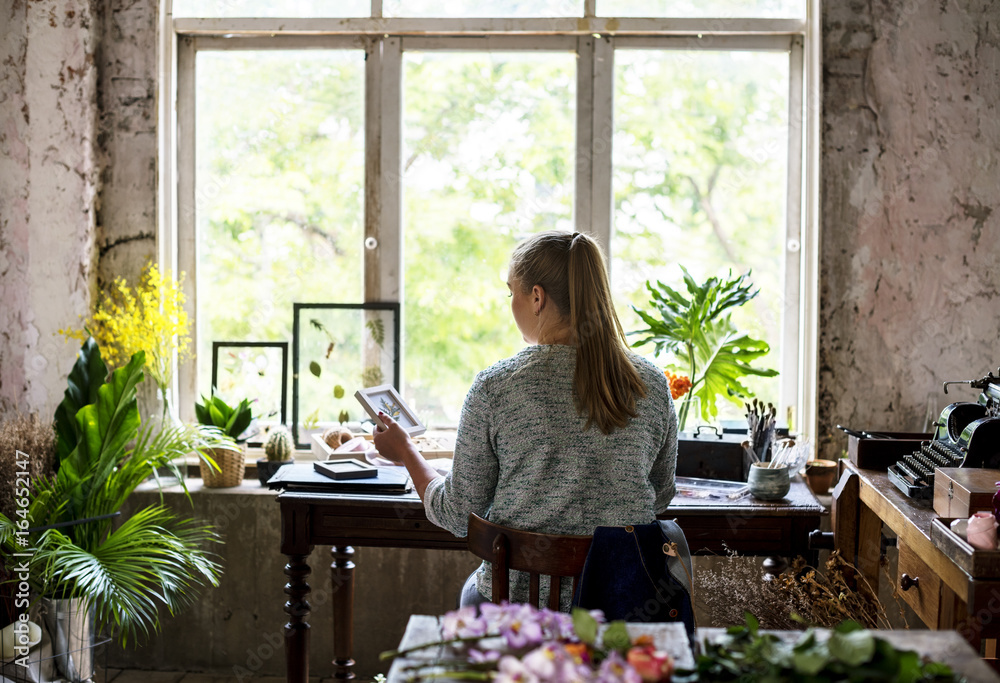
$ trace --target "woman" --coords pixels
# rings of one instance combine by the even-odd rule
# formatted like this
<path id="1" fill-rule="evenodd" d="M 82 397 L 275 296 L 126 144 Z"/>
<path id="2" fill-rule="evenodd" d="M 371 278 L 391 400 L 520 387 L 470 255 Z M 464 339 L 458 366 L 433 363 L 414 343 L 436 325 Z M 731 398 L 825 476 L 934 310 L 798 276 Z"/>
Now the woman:
<path id="1" fill-rule="evenodd" d="M 646 523 L 665 510 L 673 495 L 677 444 L 677 423 L 667 380 L 661 370 L 627 350 L 624 333 L 613 307 L 603 255 L 597 243 L 585 234 L 552 231 L 530 237 L 514 248 L 508 276 L 513 318 L 528 347 L 478 374 L 466 398 L 457 432 L 453 468 L 447 477 L 439 476 L 419 454 L 403 430 L 384 414 L 374 443 L 383 456 L 406 466 L 432 523 L 465 537 L 470 511 L 501 525 L 544 533 L 590 535 L 597 526 Z M 463 589 L 462 604 L 484 601 L 491 593 L 490 565 L 484 562 Z M 514 601 L 527 600 L 527 575 L 512 571 L 511 596 Z M 562 596 L 563 609 L 569 608 L 570 586 Z"/>

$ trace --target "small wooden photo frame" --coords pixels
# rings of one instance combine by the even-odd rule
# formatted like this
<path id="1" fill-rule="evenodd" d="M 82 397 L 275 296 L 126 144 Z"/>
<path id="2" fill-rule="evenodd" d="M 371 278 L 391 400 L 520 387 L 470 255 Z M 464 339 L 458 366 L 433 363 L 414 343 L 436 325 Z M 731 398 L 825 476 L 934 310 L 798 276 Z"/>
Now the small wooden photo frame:
<path id="1" fill-rule="evenodd" d="M 335 480 L 349 480 L 356 479 L 373 478 L 378 476 L 378 471 L 377 467 L 351 459 L 343 459 L 339 460 L 331 460 L 314 463 L 314 470 Z"/>
<path id="2" fill-rule="evenodd" d="M 355 396 L 364 409 L 376 424 L 380 423 L 377 413 L 381 412 L 393 418 L 411 438 L 425 433 L 426 428 L 392 385 L 380 385 L 357 390 Z"/>

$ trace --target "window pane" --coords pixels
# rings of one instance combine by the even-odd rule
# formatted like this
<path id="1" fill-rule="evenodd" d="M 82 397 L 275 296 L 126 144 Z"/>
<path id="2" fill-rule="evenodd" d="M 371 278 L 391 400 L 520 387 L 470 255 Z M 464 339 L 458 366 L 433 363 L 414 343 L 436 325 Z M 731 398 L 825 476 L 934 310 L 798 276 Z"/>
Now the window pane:
<path id="1" fill-rule="evenodd" d="M 198 346 L 197 353 L 198 391 L 210 391 L 211 341 L 292 341 L 292 302 L 360 302 L 362 298 L 362 259 L 364 175 L 364 52 L 356 51 L 231 52 L 199 52 L 197 59 L 197 180 L 196 193 Z"/>
<path id="2" fill-rule="evenodd" d="M 172 8 L 174 18 L 187 17 L 216 18 L 221 17 L 271 17 L 294 18 L 323 17 L 368 17 L 371 13 L 371 4 L 370 0 L 296 0 L 286 0 L 282 3 L 271 0 L 174 0 Z"/>
<path id="3" fill-rule="evenodd" d="M 805 18 L 805 0 L 597 0 L 597 16 L 620 17 L 659 17 L 663 16 L 678 17 L 741 18 Z"/>
<path id="4" fill-rule="evenodd" d="M 383 17 L 433 17 L 444 18 L 467 17 L 578 17 L 583 16 L 583 0 L 451 0 L 444 2 L 437 0 L 383 0 Z"/>
<path id="5" fill-rule="evenodd" d="M 505 280 L 509 253 L 520 238 L 541 229 L 571 228 L 574 173 L 576 55 L 557 53 L 451 53 L 404 52 L 403 166 L 404 202 L 404 395 L 426 422 L 456 424 L 462 401 L 476 373 L 521 348 L 523 343 L 510 315 Z"/>
<path id="6" fill-rule="evenodd" d="M 751 279 L 761 294 L 733 315 L 738 329 L 769 343 L 772 351 L 753 366 L 780 369 L 780 339 L 783 289 L 788 123 L 787 119 L 788 55 L 783 53 L 617 50 L 615 56 L 613 187 L 615 201 L 612 274 L 614 294 L 626 332 L 646 327 L 627 304 L 649 310 L 646 280 L 658 280 L 684 291 L 679 265 L 685 266 L 699 283 L 712 276 L 752 272 Z M 744 383 L 762 399 L 778 404 L 778 378 L 748 378 Z M 741 417 L 741 411 L 721 398 L 717 406 L 731 417 Z M 655 361 L 663 367 L 668 360 L 661 357 Z M 639 349 L 652 354 L 652 344 Z"/>

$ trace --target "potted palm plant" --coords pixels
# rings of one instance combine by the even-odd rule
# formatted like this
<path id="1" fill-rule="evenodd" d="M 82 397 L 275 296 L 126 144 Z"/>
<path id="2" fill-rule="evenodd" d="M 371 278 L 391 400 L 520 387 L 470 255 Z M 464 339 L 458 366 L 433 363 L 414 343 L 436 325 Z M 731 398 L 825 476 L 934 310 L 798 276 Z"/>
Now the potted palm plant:
<path id="1" fill-rule="evenodd" d="M 144 353 L 138 351 L 126 365 L 109 375 L 94 339 L 88 339 L 80 350 L 64 398 L 56 413 L 56 474 L 37 479 L 28 499 L 27 517 L 16 522 L 0 514 L 0 551 L 5 563 L 15 561 L 17 535 L 27 533 L 27 543 L 33 550 L 27 562 L 30 588 L 47 612 L 77 615 L 75 622 L 88 633 L 114 628 L 123 645 L 158 629 L 160 604 L 172 614 L 194 599 L 199 586 L 217 585 L 221 570 L 206 545 L 219 541 L 213 529 L 158 505 L 146 507 L 120 521 L 118 512 L 136 487 L 163 468 L 173 471 L 183 483 L 176 459 L 193 451 L 201 453 L 226 441 L 217 429 L 179 424 L 154 433 L 153 427 L 141 426 L 135 387 L 143 379 Z M 91 674 L 68 654 L 56 655 L 57 663 L 62 663 L 64 677 L 85 681 Z"/>
<path id="2" fill-rule="evenodd" d="M 223 398 L 214 393 L 208 398 L 202 397 L 200 402 L 195 404 L 195 415 L 200 424 L 217 428 L 230 439 L 230 444 L 211 450 L 211 462 L 206 459 L 200 460 L 200 472 L 205 486 L 211 488 L 221 488 L 239 486 L 242 482 L 245 470 L 245 453 L 243 445 L 246 439 L 244 434 L 253 419 L 249 400 L 244 399 L 234 407 L 229 405 Z"/>
<path id="3" fill-rule="evenodd" d="M 648 336 L 634 343 L 633 348 L 653 342 L 656 355 L 664 354 L 671 355 L 675 361 L 668 369 L 686 374 L 690 382 L 690 396 L 699 399 L 701 418 L 706 421 L 718 415 L 717 398 L 721 396 L 740 406 L 753 394 L 740 380 L 746 376 L 773 377 L 778 371 L 753 367 L 751 363 L 769 353 L 769 345 L 738 331 L 731 319 L 732 312 L 757 296 L 759 292 L 748 281 L 749 273 L 727 279 L 712 277 L 700 284 L 681 266 L 688 296 L 659 281 L 645 283 L 651 295 L 650 305 L 654 313 L 632 308 L 649 327 L 629 333 Z M 692 401 L 681 403 L 678 414 L 679 430 L 684 429 Z"/>

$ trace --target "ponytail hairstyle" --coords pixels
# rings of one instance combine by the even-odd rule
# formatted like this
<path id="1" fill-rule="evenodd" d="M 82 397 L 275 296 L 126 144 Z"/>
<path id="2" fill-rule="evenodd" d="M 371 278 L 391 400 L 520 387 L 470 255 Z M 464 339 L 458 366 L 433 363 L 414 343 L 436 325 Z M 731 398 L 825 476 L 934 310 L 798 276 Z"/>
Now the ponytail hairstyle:
<path id="1" fill-rule="evenodd" d="M 519 244 L 512 254 L 509 271 L 513 282 L 526 294 L 536 285 L 541 287 L 563 317 L 568 319 L 577 350 L 574 384 L 576 406 L 579 413 L 586 416 L 585 430 L 594 424 L 605 434 L 626 426 L 631 418 L 637 415 L 636 402 L 647 395 L 647 389 L 630 358 L 623 329 L 613 306 L 608 275 L 602 250 L 590 236 L 577 232 L 549 231 L 533 235 Z"/>

